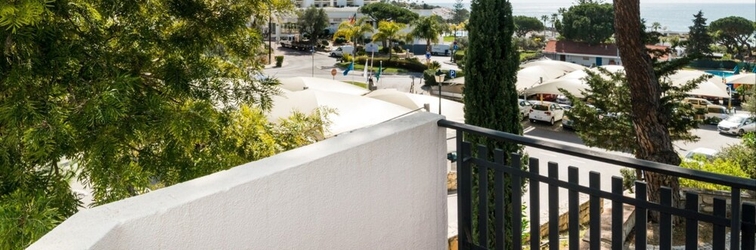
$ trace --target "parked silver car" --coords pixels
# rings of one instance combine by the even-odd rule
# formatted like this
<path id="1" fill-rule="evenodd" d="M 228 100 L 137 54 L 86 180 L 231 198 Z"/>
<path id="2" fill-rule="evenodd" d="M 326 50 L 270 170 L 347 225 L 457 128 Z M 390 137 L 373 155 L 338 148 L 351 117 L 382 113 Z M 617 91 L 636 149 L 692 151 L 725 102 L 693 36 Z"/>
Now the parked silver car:
<path id="1" fill-rule="evenodd" d="M 742 113 L 738 114 L 734 114 L 730 116 L 726 119 L 722 121 L 717 125 L 717 129 L 720 134 L 742 135 L 747 132 L 756 132 L 756 125 L 755 118 L 749 114 Z"/>

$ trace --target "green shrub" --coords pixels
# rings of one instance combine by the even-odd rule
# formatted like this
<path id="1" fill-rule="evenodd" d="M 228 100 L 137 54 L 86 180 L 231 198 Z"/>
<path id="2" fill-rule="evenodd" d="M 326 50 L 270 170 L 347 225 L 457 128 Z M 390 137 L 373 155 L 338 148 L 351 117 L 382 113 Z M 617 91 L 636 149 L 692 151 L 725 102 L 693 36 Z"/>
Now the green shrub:
<path id="1" fill-rule="evenodd" d="M 374 57 L 373 60 L 374 67 L 377 67 L 379 62 L 382 61 L 384 67 L 388 67 L 404 69 L 415 72 L 420 72 L 424 71 L 427 67 L 422 63 L 417 60 L 413 60 L 393 59 L 389 62 L 388 57 Z M 366 61 L 370 59 L 368 56 L 362 55 L 364 56 L 358 56 L 355 61 L 355 64 L 364 65 Z"/>
<path id="2" fill-rule="evenodd" d="M 281 67 L 284 59 L 284 56 L 280 55 L 279 56 L 275 56 L 276 63 L 276 67 Z"/>
<path id="3" fill-rule="evenodd" d="M 343 44 L 347 42 L 346 38 L 344 37 L 338 37 L 334 39 L 334 43 L 337 44 Z"/>
<path id="4" fill-rule="evenodd" d="M 321 40 L 321 42 L 320 42 L 322 46 L 329 46 L 330 44 L 328 40 Z"/>
<path id="5" fill-rule="evenodd" d="M 712 161 L 707 160 L 705 157 L 700 157 L 693 161 L 684 161 L 681 163 L 681 167 L 715 173 L 728 175 L 738 177 L 742 177 L 746 178 L 750 176 L 734 161 L 717 158 Z M 685 187 L 701 189 L 705 190 L 728 191 L 731 189 L 727 186 L 719 185 L 710 183 L 697 181 L 689 179 L 680 178 L 680 186 Z"/>
<path id="6" fill-rule="evenodd" d="M 637 174 L 635 169 L 627 168 L 621 168 L 620 171 L 623 181 L 623 190 L 632 190 L 634 184 L 637 179 Z"/>
<path id="7" fill-rule="evenodd" d="M 732 145 L 725 148 L 720 152 L 719 157 L 725 159 L 735 162 L 750 178 L 756 179 L 756 135 L 753 133 L 748 133 L 743 136 L 740 144 Z"/>

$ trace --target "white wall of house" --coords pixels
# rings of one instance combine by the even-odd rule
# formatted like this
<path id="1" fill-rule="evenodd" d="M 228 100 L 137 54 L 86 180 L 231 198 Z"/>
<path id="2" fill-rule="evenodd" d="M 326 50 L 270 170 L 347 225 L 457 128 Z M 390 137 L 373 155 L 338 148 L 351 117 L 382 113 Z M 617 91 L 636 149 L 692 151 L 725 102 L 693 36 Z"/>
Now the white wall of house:
<path id="1" fill-rule="evenodd" d="M 33 250 L 40 249 L 447 249 L 446 130 L 435 125 L 440 116 L 423 112 L 382 124 L 366 128 L 214 174 L 113 203 L 81 211 L 61 224 L 29 248 Z"/>
<path id="2" fill-rule="evenodd" d="M 613 61 L 615 65 L 622 65 L 619 57 L 594 56 L 590 55 L 565 55 L 565 60 L 563 61 L 579 64 L 585 66 L 590 66 L 597 65 L 597 57 L 601 57 L 601 65 L 610 65 L 610 62 Z M 556 60 L 560 60 L 560 55 L 556 55 Z"/>

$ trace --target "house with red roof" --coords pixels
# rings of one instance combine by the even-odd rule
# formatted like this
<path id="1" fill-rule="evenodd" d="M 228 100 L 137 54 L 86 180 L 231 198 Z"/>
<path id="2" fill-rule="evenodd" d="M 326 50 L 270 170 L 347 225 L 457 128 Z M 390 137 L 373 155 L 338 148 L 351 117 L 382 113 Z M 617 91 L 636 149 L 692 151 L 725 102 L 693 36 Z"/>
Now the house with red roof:
<path id="1" fill-rule="evenodd" d="M 587 66 L 618 65 L 622 65 L 618 49 L 616 45 L 607 43 L 603 44 L 592 45 L 587 43 L 579 42 L 550 40 L 543 51 L 543 55 L 553 60 L 565 61 L 582 65 Z M 652 49 L 663 49 L 667 48 L 666 46 L 658 45 L 647 45 L 647 48 Z M 666 55 L 659 60 L 667 60 Z"/>

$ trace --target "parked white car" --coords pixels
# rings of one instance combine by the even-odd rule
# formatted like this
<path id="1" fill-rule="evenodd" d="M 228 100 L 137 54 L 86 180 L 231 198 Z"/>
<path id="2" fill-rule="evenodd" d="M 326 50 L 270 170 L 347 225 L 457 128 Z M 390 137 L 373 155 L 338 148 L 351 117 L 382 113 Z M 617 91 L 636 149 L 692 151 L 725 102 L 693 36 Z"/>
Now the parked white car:
<path id="1" fill-rule="evenodd" d="M 554 125 L 556 121 L 562 120 L 564 115 L 565 110 L 559 105 L 555 103 L 549 102 L 540 102 L 540 103 L 533 105 L 531 112 L 529 114 L 529 118 L 531 122 L 539 121 L 543 121 L 548 122 L 552 125 Z"/>
<path id="2" fill-rule="evenodd" d="M 521 114 L 523 119 L 525 119 L 529 114 L 532 108 L 532 104 L 529 102 L 523 99 L 519 99 L 518 102 L 519 106 L 519 110 Z"/>
<path id="3" fill-rule="evenodd" d="M 727 119 L 722 121 L 717 125 L 717 129 L 720 134 L 725 134 L 742 135 L 748 132 L 756 132 L 756 127 L 755 118 L 749 114 L 743 113 L 730 115 Z"/>
<path id="4" fill-rule="evenodd" d="M 710 121 L 711 121 L 711 124 L 716 124 L 721 121 L 727 119 L 729 115 L 729 113 L 725 107 L 720 106 L 716 105 L 718 106 L 709 106 L 707 109 L 707 113 L 705 114 L 705 118 Z"/>
<path id="5" fill-rule="evenodd" d="M 702 157 L 706 159 L 707 160 L 713 160 L 719 152 L 718 150 L 707 148 L 695 148 L 695 149 L 688 151 L 688 153 L 684 156 L 683 160 L 686 161 L 696 161 L 697 156 L 698 157 Z"/>

